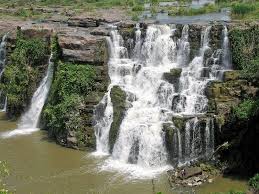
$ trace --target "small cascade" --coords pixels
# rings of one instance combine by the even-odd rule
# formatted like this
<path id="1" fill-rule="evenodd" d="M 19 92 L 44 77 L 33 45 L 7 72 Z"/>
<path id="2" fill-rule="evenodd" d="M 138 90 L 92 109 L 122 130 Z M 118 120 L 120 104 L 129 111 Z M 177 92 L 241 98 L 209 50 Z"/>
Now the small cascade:
<path id="1" fill-rule="evenodd" d="M 232 68 L 232 64 L 230 50 L 228 34 L 228 30 L 226 26 L 224 26 L 223 31 L 223 43 L 222 47 L 223 53 L 222 60 L 223 66 L 225 70 L 231 70 Z"/>
<path id="2" fill-rule="evenodd" d="M 3 109 L 2 108 L 1 112 L 6 112 L 7 108 L 7 104 L 8 100 L 7 102 L 7 97 L 5 97 Z"/>
<path id="3" fill-rule="evenodd" d="M 22 115 L 21 120 L 18 125 L 18 128 L 10 132 L 7 132 L 1 135 L 3 138 L 7 138 L 18 135 L 25 135 L 30 134 L 35 131 L 39 130 L 38 126 L 41 113 L 43 107 L 48 96 L 49 90 L 52 82 L 53 72 L 53 68 L 52 55 L 50 56 L 47 72 L 36 91 L 34 92 L 29 109 Z"/>
<path id="4" fill-rule="evenodd" d="M 106 94 L 95 110 L 95 129 L 97 141 L 95 154 L 111 154 L 102 167 L 107 170 L 114 169 L 132 174 L 139 177 L 148 176 L 152 176 L 166 169 L 168 162 L 172 162 L 176 165 L 182 165 L 194 160 L 201 158 L 211 158 L 214 148 L 214 119 L 206 113 L 208 100 L 205 95 L 205 87 L 210 80 L 219 79 L 213 74 L 215 65 L 217 65 L 224 69 L 223 65 L 220 61 L 221 50 L 228 49 L 224 47 L 227 41 L 224 36 L 222 48 L 212 52 L 210 45 L 210 37 L 211 26 L 205 27 L 201 35 L 201 45 L 198 55 L 190 61 L 189 25 L 183 26 L 181 37 L 176 41 L 173 37 L 176 30 L 176 25 L 149 25 L 144 34 L 138 24 L 135 31 L 134 45 L 130 45 L 131 51 L 114 25 L 111 29 L 111 36 L 107 40 L 109 47 L 110 57 L 108 65 L 111 83 Z M 126 102 L 127 106 L 126 113 L 122 121 L 113 149 L 110 149 L 109 140 L 109 133 L 113 118 L 113 108 L 110 95 L 111 88 L 116 85 L 126 92 L 127 96 Z M 166 81 L 164 75 L 174 69 L 181 73 L 177 81 Z M 172 132 L 167 133 L 164 124 L 167 124 Z M 171 134 L 172 138 L 164 137 Z M 168 143 L 172 151 L 168 150 Z M 211 57 L 207 54 L 214 53 Z M 213 63 L 208 62 L 213 58 Z"/>
<path id="5" fill-rule="evenodd" d="M 6 48 L 7 38 L 7 34 L 3 36 L 0 46 L 0 80 L 1 78 L 5 68 L 6 60 Z M 4 96 L 2 90 L 0 93 L 1 106 L 2 110 L 0 110 L 1 112 L 5 112 L 6 111 L 7 103 L 7 97 Z"/>
<path id="6" fill-rule="evenodd" d="M 204 90 L 207 83 L 207 80 L 203 78 L 203 72 L 205 69 L 204 63 L 205 65 L 204 58 L 205 53 L 209 48 L 210 50 L 209 43 L 209 37 L 211 26 L 208 26 L 202 33 L 201 41 L 202 43 L 199 55 L 195 57 L 187 67 L 182 69 L 182 74 L 180 78 L 180 98 L 176 106 L 178 107 L 178 111 L 176 111 L 180 114 L 187 114 L 185 115 L 204 113 L 206 110 L 207 104 L 207 100 L 204 94 Z"/>
<path id="7" fill-rule="evenodd" d="M 113 114 L 113 109 L 111 100 L 110 95 L 111 88 L 109 88 L 107 93 L 105 95 L 101 101 L 96 107 L 94 113 L 94 119 L 95 123 L 94 128 L 95 128 L 96 144 L 96 152 L 93 154 L 98 155 L 108 155 L 109 153 L 109 140 L 108 140 L 110 128 L 113 120 L 112 118 Z"/>
<path id="8" fill-rule="evenodd" d="M 190 49 L 190 44 L 188 40 L 189 38 L 189 27 L 190 26 L 186 25 L 183 27 L 181 39 L 179 41 L 179 48 L 177 56 L 177 63 L 178 63 L 180 67 L 185 66 L 187 65 L 189 61 Z"/>
<path id="9" fill-rule="evenodd" d="M 223 26 L 222 35 L 222 48 L 216 50 L 208 60 L 206 66 L 211 66 L 210 75 L 210 79 L 215 80 L 215 79 L 222 80 L 223 78 L 223 73 L 232 69 L 231 53 L 230 50 L 229 45 L 228 30 L 226 26 Z"/>
<path id="10" fill-rule="evenodd" d="M 1 77 L 4 69 L 6 58 L 6 48 L 7 34 L 3 36 L 0 46 L 0 79 Z"/>

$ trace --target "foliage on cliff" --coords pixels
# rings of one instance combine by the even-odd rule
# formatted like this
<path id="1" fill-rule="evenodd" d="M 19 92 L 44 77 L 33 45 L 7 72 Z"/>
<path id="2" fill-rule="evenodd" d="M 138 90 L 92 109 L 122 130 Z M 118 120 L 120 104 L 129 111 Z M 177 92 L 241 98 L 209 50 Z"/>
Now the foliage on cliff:
<path id="1" fill-rule="evenodd" d="M 47 43 L 40 39 L 36 38 L 25 39 L 22 35 L 20 31 L 18 31 L 16 43 L 16 47 L 11 55 L 11 63 L 7 65 L 3 74 L 0 87 L 6 95 L 8 100 L 8 106 L 7 110 L 10 117 L 19 116 L 28 104 L 39 82 L 42 75 L 45 70 L 45 64 L 47 64 L 47 60 L 48 48 Z"/>
<path id="2" fill-rule="evenodd" d="M 256 115 L 259 110 L 259 100 L 256 100 L 249 99 L 245 100 L 236 107 L 234 109 L 234 113 L 237 118 L 240 119 L 246 120 Z"/>
<path id="3" fill-rule="evenodd" d="M 244 75 L 249 78 L 259 78 L 259 38 L 258 40 L 259 34 L 259 27 L 257 26 L 252 26 L 252 27 L 245 29 L 240 29 L 236 28 L 231 31 L 230 31 L 229 35 L 231 44 L 232 57 L 233 61 L 237 69 L 242 70 L 243 74 Z"/>
<path id="4" fill-rule="evenodd" d="M 249 185 L 253 190 L 258 192 L 259 190 L 259 173 L 256 173 L 258 174 L 254 174 L 256 175 L 254 176 L 251 178 L 250 178 L 248 183 Z"/>
<path id="5" fill-rule="evenodd" d="M 95 71 L 92 66 L 86 65 L 81 65 L 69 63 L 65 63 L 59 62 L 57 69 L 55 78 L 51 87 L 50 93 L 47 104 L 44 109 L 43 114 L 43 118 L 45 127 L 49 132 L 49 134 L 65 145 L 68 136 L 70 132 L 76 133 L 77 138 L 79 146 L 86 146 L 86 144 L 91 143 L 86 141 L 85 133 L 84 132 L 86 129 L 84 114 L 81 110 L 85 107 L 84 100 L 90 92 L 94 90 L 95 84 L 95 80 L 96 76 Z"/>

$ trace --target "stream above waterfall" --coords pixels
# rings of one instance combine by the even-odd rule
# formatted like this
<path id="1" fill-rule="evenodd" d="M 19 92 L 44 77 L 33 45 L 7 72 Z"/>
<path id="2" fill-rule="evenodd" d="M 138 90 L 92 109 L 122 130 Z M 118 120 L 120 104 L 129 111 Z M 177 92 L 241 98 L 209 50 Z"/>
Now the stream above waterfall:
<path id="1" fill-rule="evenodd" d="M 119 193 L 130 194 L 153 194 L 159 192 L 166 194 L 177 194 L 183 191 L 188 194 L 192 191 L 189 189 L 179 188 L 171 189 L 167 179 L 166 173 L 162 174 L 154 179 L 152 184 L 152 179 L 130 179 L 124 174 L 104 171 L 100 171 L 100 166 L 104 161 L 104 159 L 93 157 L 91 153 L 69 149 L 60 146 L 49 140 L 45 131 L 38 131 L 28 136 L 19 136 L 8 139 L 1 139 L 0 144 L 0 151 L 1 159 L 7 161 L 11 174 L 5 181 L 9 190 L 14 191 L 20 194 L 37 193 L 65 193 L 63 194 L 73 193 L 82 194 L 89 193 L 98 194 L 96 193 L 109 194 Z M 247 188 L 245 180 L 241 180 L 228 178 L 219 177 L 211 184 L 206 184 L 200 187 L 195 188 L 198 194 L 205 194 L 213 192 L 219 192 L 228 191 L 232 189 L 236 190 L 245 191 Z M 8 131 L 16 128 L 17 123 L 13 121 L 8 121 L 5 117 L 3 112 L 0 116 L 0 132 Z"/>

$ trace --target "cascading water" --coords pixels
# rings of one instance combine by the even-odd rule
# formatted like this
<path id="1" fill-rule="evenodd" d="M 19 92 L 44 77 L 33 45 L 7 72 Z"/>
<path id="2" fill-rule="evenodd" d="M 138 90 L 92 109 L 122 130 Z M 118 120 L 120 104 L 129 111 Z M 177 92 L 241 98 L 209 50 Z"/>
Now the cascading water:
<path id="1" fill-rule="evenodd" d="M 5 68 L 6 58 L 6 48 L 7 38 L 7 34 L 3 36 L 0 46 L 0 80 L 1 78 Z M 2 110 L 0 110 L 1 112 L 5 112 L 6 111 L 7 101 L 7 97 L 4 96 L 4 94 L 2 98 L 2 91 L 0 92 L 1 106 Z"/>
<path id="2" fill-rule="evenodd" d="M 226 26 L 224 26 L 223 33 L 223 44 L 222 48 L 223 52 L 222 61 L 224 69 L 229 70 L 233 69 L 232 68 L 232 65 L 230 52 L 229 45 L 228 30 Z"/>
<path id="3" fill-rule="evenodd" d="M 1 78 L 1 74 L 2 75 L 5 64 L 6 56 L 6 48 L 7 34 L 3 36 L 0 46 L 0 67 L 1 71 L 0 76 Z"/>
<path id="4" fill-rule="evenodd" d="M 165 135 L 163 127 L 164 122 L 170 124 L 176 131 L 173 138 L 174 142 L 175 157 L 178 165 L 202 157 L 211 155 L 214 148 L 214 135 L 213 118 L 206 117 L 207 103 L 208 101 L 204 93 L 205 87 L 209 80 L 217 79 L 212 76 L 212 67 L 206 65 L 206 53 L 209 48 L 211 26 L 206 27 L 203 32 L 201 38 L 201 46 L 199 54 L 190 63 L 189 25 L 184 25 L 181 38 L 176 42 L 172 37 L 176 29 L 176 25 L 150 25 L 146 31 L 145 38 L 143 39 L 139 26 L 136 27 L 135 45 L 132 51 L 128 51 L 125 42 L 115 26 L 111 31 L 111 36 L 108 40 L 110 52 L 109 69 L 109 74 L 111 81 L 107 94 L 96 108 L 95 119 L 96 124 L 95 126 L 97 142 L 97 154 L 102 153 L 109 154 L 109 132 L 112 121 L 113 111 L 110 95 L 111 88 L 115 85 L 120 86 L 127 94 L 127 108 L 125 116 L 122 121 L 118 135 L 110 157 L 104 165 L 104 169 L 116 169 L 128 172 L 141 177 L 151 175 L 167 168 L 168 158 L 167 148 L 165 144 Z M 182 72 L 178 83 L 170 83 L 164 80 L 164 74 L 172 69 L 181 69 Z M 186 119 L 186 125 L 183 129 L 177 128 L 171 118 L 178 117 Z M 206 69 L 210 73 L 204 73 Z"/>
<path id="5" fill-rule="evenodd" d="M 52 81 L 53 73 L 53 68 L 52 55 L 50 56 L 47 72 L 45 76 L 41 82 L 39 86 L 33 95 L 29 109 L 22 115 L 20 123 L 18 124 L 18 128 L 12 131 L 4 133 L 1 136 L 4 138 L 8 138 L 17 135 L 26 135 L 36 131 L 40 129 L 38 128 L 37 128 L 41 113 L 43 107 L 47 98 Z"/>

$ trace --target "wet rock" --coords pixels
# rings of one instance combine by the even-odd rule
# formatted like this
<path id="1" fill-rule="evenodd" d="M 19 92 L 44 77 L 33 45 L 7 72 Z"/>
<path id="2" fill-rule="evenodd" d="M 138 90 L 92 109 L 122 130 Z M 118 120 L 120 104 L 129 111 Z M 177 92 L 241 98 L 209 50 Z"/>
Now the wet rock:
<path id="1" fill-rule="evenodd" d="M 163 78 L 165 80 L 174 85 L 176 91 L 180 90 L 179 89 L 179 79 L 181 75 L 182 69 L 180 68 L 173 68 L 175 69 L 171 69 L 170 72 L 168 72 L 164 73 Z"/>
<path id="2" fill-rule="evenodd" d="M 193 187 L 201 185 L 204 183 L 208 182 L 210 176 L 209 174 L 203 171 L 202 170 L 200 167 L 184 167 L 186 168 L 181 168 L 174 170 L 169 170 L 167 173 L 169 178 L 169 182 L 173 188 L 174 186 L 175 185 L 180 185 L 184 186 Z M 211 180 L 209 181 L 213 180 L 210 178 Z"/>
<path id="3" fill-rule="evenodd" d="M 178 94 L 174 96 L 172 102 L 172 110 L 177 113 L 179 112 L 183 112 L 181 111 L 184 110 L 186 106 L 186 96 Z"/>
<path id="4" fill-rule="evenodd" d="M 190 167 L 188 168 L 184 168 L 185 172 L 185 175 L 181 178 L 185 179 L 199 175 L 203 174 L 202 173 L 202 169 L 199 167 Z M 200 181 L 200 178 L 199 177 L 195 177 L 196 182 Z"/>
<path id="5" fill-rule="evenodd" d="M 165 134 L 165 144 L 169 158 L 169 162 L 174 165 L 177 165 L 178 161 L 178 147 L 174 146 L 179 142 L 175 142 L 177 141 L 177 138 L 175 138 L 177 134 L 176 135 L 176 130 L 172 123 L 164 123 L 163 126 L 163 130 Z"/>
<path id="6" fill-rule="evenodd" d="M 111 90 L 111 99 L 113 106 L 113 121 L 111 125 L 109 136 L 109 139 L 110 151 L 111 153 L 119 132 L 120 126 L 125 115 L 126 109 L 126 93 L 118 86 L 113 86 L 113 87 Z"/>
<path id="7" fill-rule="evenodd" d="M 224 82 L 233 80 L 237 80 L 239 77 L 240 76 L 239 71 L 225 71 L 223 75 L 223 80 Z"/>
<path id="8" fill-rule="evenodd" d="M 201 77 L 205 77 L 208 78 L 209 77 L 210 69 L 211 68 L 205 67 L 204 67 L 201 72 Z"/>
<path id="9" fill-rule="evenodd" d="M 76 137 L 68 137 L 67 140 L 67 146 L 70 147 L 77 149 L 77 144 L 78 142 Z"/>
<path id="10" fill-rule="evenodd" d="M 176 127 L 181 130 L 185 129 L 186 123 L 190 118 L 188 117 L 174 116 L 172 119 L 173 122 L 175 126 Z"/>

